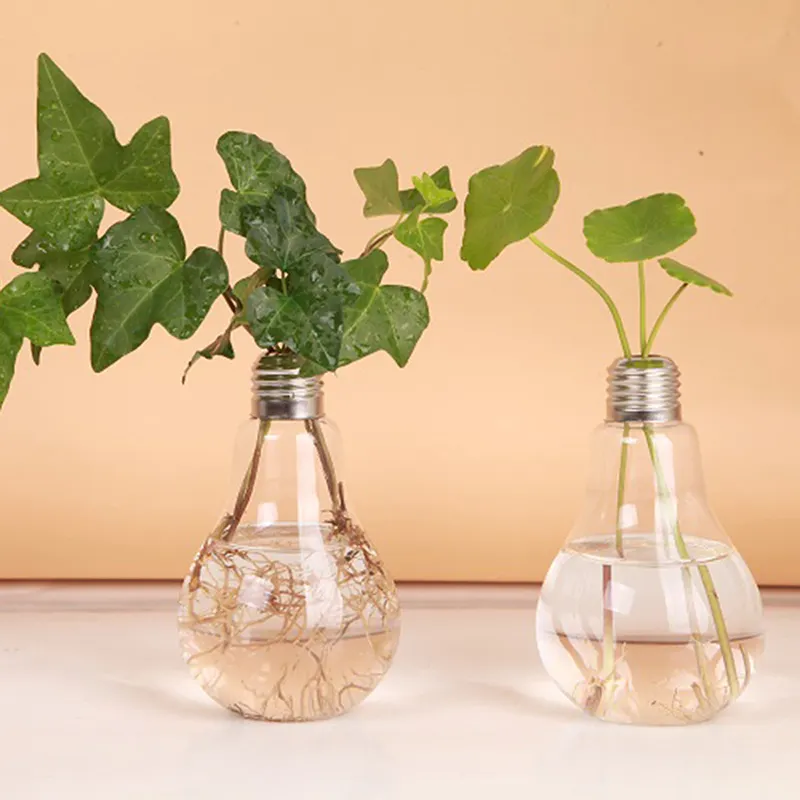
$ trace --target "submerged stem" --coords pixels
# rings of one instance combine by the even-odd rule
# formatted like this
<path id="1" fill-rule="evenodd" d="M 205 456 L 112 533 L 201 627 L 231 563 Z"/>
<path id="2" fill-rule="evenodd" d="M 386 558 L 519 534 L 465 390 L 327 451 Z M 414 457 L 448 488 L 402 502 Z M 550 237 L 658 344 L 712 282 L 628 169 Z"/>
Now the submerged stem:
<path id="1" fill-rule="evenodd" d="M 611 313 L 619 337 L 623 352 L 626 358 L 631 358 L 632 352 L 619 310 L 609 294 L 598 282 L 577 266 L 550 248 L 535 236 L 531 234 L 528 238 L 536 246 L 546 254 L 576 275 L 589 285 L 601 298 Z"/>
<path id="2" fill-rule="evenodd" d="M 647 340 L 646 309 L 646 295 L 645 276 L 644 261 L 638 261 L 639 306 L 640 349 L 640 354 L 645 355 Z"/>
<path id="3" fill-rule="evenodd" d="M 714 582 L 707 565 L 698 563 L 697 567 L 713 620 L 723 660 L 732 698 L 737 697 L 740 692 L 739 681 L 726 623 Z M 691 561 L 691 556 L 679 527 L 676 503 L 666 480 L 655 445 L 652 426 L 645 424 L 643 429 L 655 474 L 658 493 L 660 497 L 670 500 L 672 507 L 672 524 L 676 547 L 681 558 L 685 561 Z M 702 675 L 704 666 L 700 662 L 699 667 Z"/>
<path id="4" fill-rule="evenodd" d="M 641 356 L 646 357 L 651 353 L 656 337 L 667 315 L 673 306 L 677 301 L 681 295 L 690 284 L 684 282 L 676 291 L 666 304 L 656 320 L 649 337 L 643 346 Z"/>

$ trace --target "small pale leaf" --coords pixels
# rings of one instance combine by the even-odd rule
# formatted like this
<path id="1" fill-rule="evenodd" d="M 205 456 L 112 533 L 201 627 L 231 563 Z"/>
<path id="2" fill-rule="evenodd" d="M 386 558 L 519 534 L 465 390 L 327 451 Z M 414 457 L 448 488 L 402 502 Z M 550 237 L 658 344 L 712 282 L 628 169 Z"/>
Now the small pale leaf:
<path id="1" fill-rule="evenodd" d="M 365 203 L 362 214 L 366 217 L 401 214 L 403 210 L 399 189 L 399 180 L 396 165 L 391 159 L 387 159 L 379 166 L 354 169 L 354 176 L 365 197 Z"/>
<path id="2" fill-rule="evenodd" d="M 437 188 L 452 195 L 440 204 L 431 206 L 425 209 L 429 213 L 436 214 L 449 213 L 457 207 L 457 199 L 453 190 L 448 166 L 442 166 L 429 176 Z M 403 212 L 409 213 L 418 207 L 423 206 L 427 203 L 417 188 L 400 190 L 401 203 Z"/>

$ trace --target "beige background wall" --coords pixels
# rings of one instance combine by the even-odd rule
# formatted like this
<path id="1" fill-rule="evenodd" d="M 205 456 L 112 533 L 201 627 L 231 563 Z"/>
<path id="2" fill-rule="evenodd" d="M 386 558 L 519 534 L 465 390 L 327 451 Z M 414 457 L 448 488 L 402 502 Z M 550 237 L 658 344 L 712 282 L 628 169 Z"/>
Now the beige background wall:
<path id="1" fill-rule="evenodd" d="M 633 313 L 634 279 L 624 268 L 593 262 L 582 245 L 581 220 L 586 211 L 664 189 L 684 193 L 699 219 L 700 234 L 682 251 L 687 260 L 733 287 L 734 301 L 693 291 L 676 310 L 659 347 L 676 358 L 684 373 L 686 416 L 699 427 L 714 506 L 762 583 L 800 583 L 800 373 L 798 366 L 800 278 L 800 3 L 787 0 L 645 2 L 416 0 L 315 2 L 147 0 L 131 3 L 2 0 L 0 15 L 0 183 L 5 186 L 34 174 L 35 55 L 44 49 L 109 113 L 125 140 L 146 119 L 163 112 L 172 119 L 176 168 L 184 188 L 176 209 L 191 246 L 214 243 L 217 197 L 225 175 L 213 149 L 217 136 L 227 128 L 255 131 L 287 152 L 306 179 L 323 230 L 352 254 L 376 228 L 360 216 L 361 198 L 350 170 L 394 156 L 404 175 L 450 163 L 462 193 L 470 173 L 539 142 L 554 146 L 564 187 L 561 203 L 543 238 L 592 269 Z M 405 373 L 380 354 L 329 380 L 330 411 L 346 435 L 351 497 L 396 576 L 406 579 L 540 580 L 571 522 L 583 485 L 589 432 L 603 418 L 604 368 L 616 354 L 614 331 L 602 305 L 582 284 L 528 246 L 518 245 L 485 274 L 473 274 L 457 259 L 460 214 L 456 215 L 447 261 L 436 270 L 430 292 L 433 322 Z M 255 351 L 242 341 L 235 363 L 201 364 L 183 389 L 178 377 L 195 344 L 178 342 L 159 329 L 142 349 L 99 377 L 88 365 L 88 306 L 74 320 L 80 346 L 48 350 L 38 371 L 25 356 L 0 423 L 1 576 L 6 577 L 179 577 L 224 503 L 233 433 L 248 409 L 248 366 Z M 0 220 L 0 251 L 10 253 L 23 228 L 6 214 Z M 394 249 L 395 277 L 418 280 L 416 256 Z M 204 325 L 195 342 L 204 344 L 222 327 L 222 309 Z M 665 296 L 669 278 L 653 277 L 651 294 Z M 0 276 L 7 281 L 13 268 L 3 259 Z"/>

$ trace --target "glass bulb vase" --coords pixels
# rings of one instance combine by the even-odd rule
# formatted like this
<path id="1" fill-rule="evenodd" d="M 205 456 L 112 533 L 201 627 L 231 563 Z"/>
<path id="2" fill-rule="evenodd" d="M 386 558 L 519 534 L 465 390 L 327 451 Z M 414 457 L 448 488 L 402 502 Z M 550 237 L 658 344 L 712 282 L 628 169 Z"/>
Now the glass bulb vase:
<path id="1" fill-rule="evenodd" d="M 652 356 L 617 360 L 610 369 L 607 421 L 594 434 L 589 482 L 583 508 L 565 544 L 548 571 L 537 608 L 537 644 L 544 667 L 563 693 L 584 711 L 603 720 L 648 725 L 680 725 L 708 720 L 739 697 L 749 684 L 763 646 L 762 611 L 759 592 L 752 575 L 723 530 L 707 502 L 696 434 L 681 418 L 678 371 L 671 359 Z"/>
<path id="2" fill-rule="evenodd" d="M 291 354 L 265 354 L 254 366 L 252 416 L 240 432 L 235 460 L 233 501 L 196 556 L 182 587 L 179 606 L 179 628 L 182 653 L 193 674 L 207 694 L 219 704 L 248 718 L 276 721 L 320 720 L 346 712 L 370 694 L 389 669 L 398 643 L 400 614 L 395 585 L 352 512 L 337 465 L 336 431 L 324 416 L 321 378 L 300 376 L 300 361 Z"/>

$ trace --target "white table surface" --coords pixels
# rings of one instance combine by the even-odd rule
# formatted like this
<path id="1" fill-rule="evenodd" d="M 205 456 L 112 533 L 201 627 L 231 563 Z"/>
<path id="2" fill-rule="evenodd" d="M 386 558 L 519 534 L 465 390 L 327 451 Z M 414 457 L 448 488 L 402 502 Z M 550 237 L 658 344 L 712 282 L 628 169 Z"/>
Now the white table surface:
<path id="1" fill-rule="evenodd" d="M 611 725 L 585 717 L 560 696 L 539 665 L 533 637 L 533 588 L 407 587 L 401 591 L 405 609 L 401 646 L 393 668 L 374 694 L 351 715 L 324 722 L 285 725 L 246 721 L 214 705 L 190 679 L 176 648 L 175 585 L 0 585 L 0 798 L 7 800 L 63 800 L 69 798 L 127 800 L 264 798 L 270 800 L 394 800 L 402 798 L 565 798 L 675 800 L 795 800 L 800 797 L 800 592 L 766 594 L 767 650 L 753 684 L 738 703 L 712 722 L 684 728 L 653 729 Z"/>

